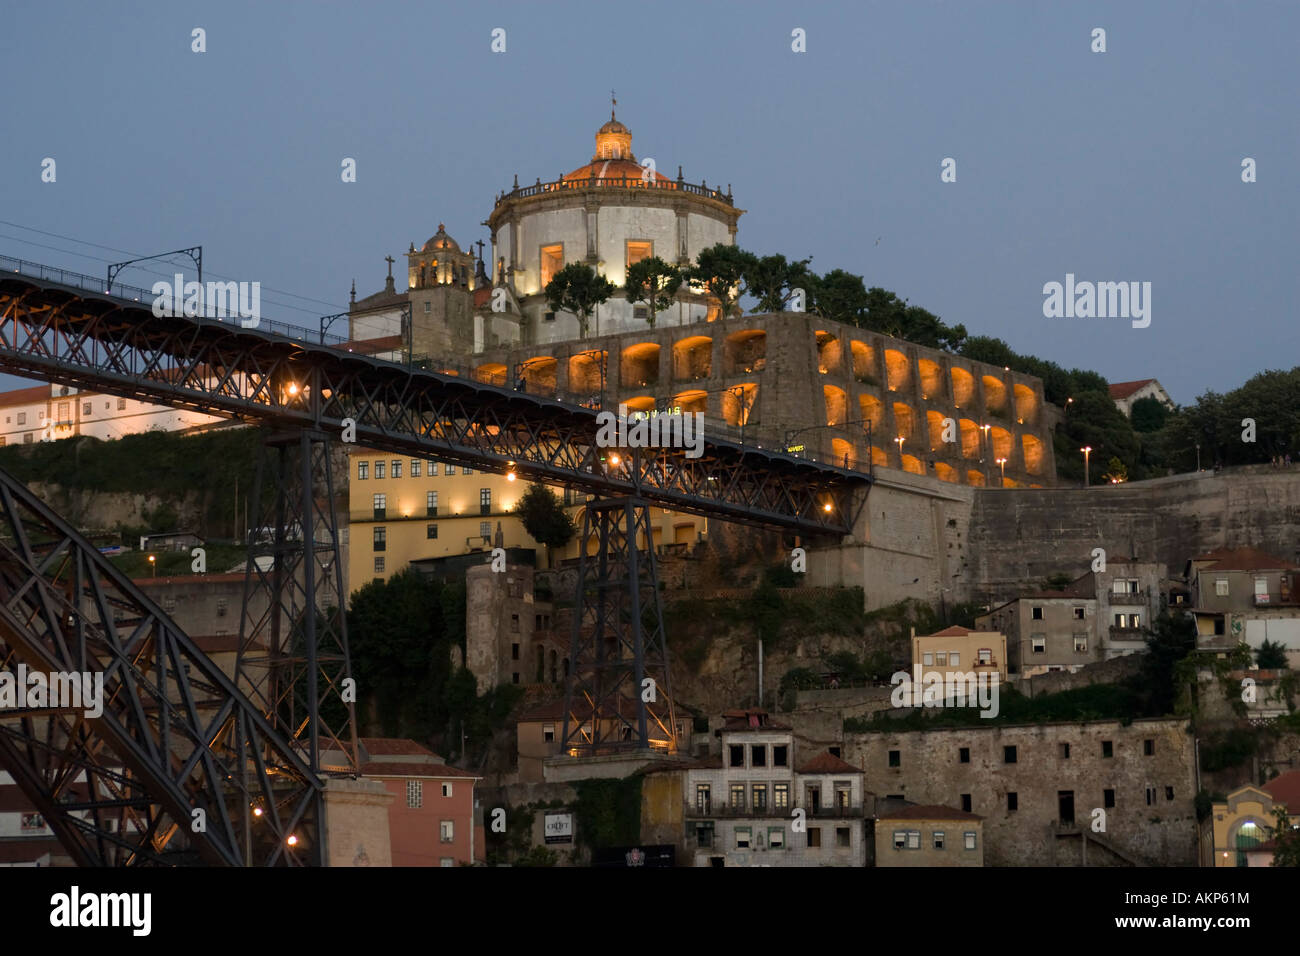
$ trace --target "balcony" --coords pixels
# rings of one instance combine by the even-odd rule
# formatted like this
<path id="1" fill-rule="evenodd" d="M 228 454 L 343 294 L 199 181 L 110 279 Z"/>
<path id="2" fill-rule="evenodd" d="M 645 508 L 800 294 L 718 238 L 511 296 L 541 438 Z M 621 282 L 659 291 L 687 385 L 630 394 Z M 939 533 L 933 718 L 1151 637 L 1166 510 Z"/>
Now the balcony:
<path id="1" fill-rule="evenodd" d="M 1121 627 L 1112 625 L 1109 629 L 1109 636 L 1112 641 L 1127 641 L 1140 642 L 1145 641 L 1146 630 L 1141 627 Z"/>
<path id="2" fill-rule="evenodd" d="M 1127 606 L 1136 605 L 1140 605 L 1145 606 L 1148 602 L 1148 593 L 1144 591 L 1119 593 L 1112 592 L 1109 596 L 1109 601 L 1112 606 L 1117 605 L 1123 605 Z"/>

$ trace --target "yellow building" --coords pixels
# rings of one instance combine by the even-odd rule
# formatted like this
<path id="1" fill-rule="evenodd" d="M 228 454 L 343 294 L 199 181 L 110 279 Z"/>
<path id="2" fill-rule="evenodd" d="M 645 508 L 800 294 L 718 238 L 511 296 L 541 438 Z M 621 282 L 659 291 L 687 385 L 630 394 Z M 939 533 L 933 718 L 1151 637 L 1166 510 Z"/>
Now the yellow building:
<path id="1" fill-rule="evenodd" d="M 921 805 L 878 813 L 875 823 L 875 866 L 880 867 L 983 867 L 983 848 L 982 817 L 958 809 L 936 805 Z"/>
<path id="2" fill-rule="evenodd" d="M 948 676 L 974 673 L 978 675 L 987 674 L 998 685 L 1006 678 L 1006 636 L 1000 632 L 972 630 L 955 625 L 930 635 L 912 635 L 912 667 L 923 675 L 938 671 L 947 680 Z"/>
<path id="3" fill-rule="evenodd" d="M 1235 867 L 1270 866 L 1272 859 L 1271 843 L 1276 825 L 1277 809 L 1285 808 L 1290 826 L 1300 826 L 1300 770 L 1292 770 L 1277 777 L 1262 786 L 1247 785 L 1231 792 L 1224 801 L 1213 803 L 1211 815 L 1201 826 L 1201 862 L 1202 866 Z"/>
<path id="4" fill-rule="evenodd" d="M 478 551 L 488 552 L 498 544 L 497 531 L 501 533 L 500 547 L 536 549 L 539 569 L 547 567 L 548 551 L 527 533 L 514 509 L 528 487 L 528 481 L 427 459 L 403 457 L 371 449 L 354 448 L 349 457 L 349 525 L 348 594 L 375 580 L 383 580 L 404 569 L 414 560 L 458 555 Z M 662 552 L 670 546 L 684 548 L 701 540 L 706 530 L 705 518 L 653 508 L 650 514 L 655 547 Z M 571 495 L 566 502 L 580 534 L 586 495 Z M 577 535 L 556 559 L 577 558 L 579 545 Z"/>

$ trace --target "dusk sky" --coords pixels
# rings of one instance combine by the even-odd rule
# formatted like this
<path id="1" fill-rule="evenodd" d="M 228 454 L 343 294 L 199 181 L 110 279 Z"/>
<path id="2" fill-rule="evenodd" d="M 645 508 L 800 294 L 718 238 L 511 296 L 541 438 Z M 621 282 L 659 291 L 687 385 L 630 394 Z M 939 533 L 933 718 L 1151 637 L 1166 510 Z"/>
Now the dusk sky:
<path id="1" fill-rule="evenodd" d="M 588 161 L 614 89 L 638 159 L 652 157 L 661 173 L 731 187 L 742 215 L 737 242 L 754 253 L 813 258 L 813 269 L 846 268 L 975 333 L 1003 337 L 1016 351 L 1100 372 L 1113 382 L 1156 376 L 1183 405 L 1207 389 L 1230 390 L 1258 371 L 1300 363 L 1296 297 L 1300 135 L 1296 54 L 1300 5 L 1289 3 L 460 3 L 8 3 L 0 36 L 7 133 L 0 155 L 0 253 L 101 275 L 107 262 L 130 257 L 85 242 L 146 255 L 201 243 L 207 275 L 262 282 L 262 315 L 315 327 L 317 315 L 344 310 L 353 277 L 360 297 L 382 288 L 386 257 L 423 243 L 443 223 L 463 247 L 490 238 L 483 222 L 499 190 L 565 174 Z M 1151 324 L 1139 330 L 1126 319 L 1045 318 L 1043 285 L 1079 280 L 1151 282 Z M 120 281 L 148 287 L 159 277 L 133 269 Z M 340 181 L 343 158 L 356 158 L 357 183 Z M 957 182 L 940 182 L 942 160 L 956 159 Z M 41 182 L 43 158 L 56 159 L 57 182 Z M 506 30 L 506 53 L 491 52 L 492 29 Z M 806 30 L 807 53 L 791 52 L 793 29 Z M 205 29 L 207 52 L 191 52 L 193 28 Z M 1090 51 L 1095 27 L 1106 29 L 1106 53 Z M 1245 157 L 1257 162 L 1257 183 L 1241 181 Z"/>

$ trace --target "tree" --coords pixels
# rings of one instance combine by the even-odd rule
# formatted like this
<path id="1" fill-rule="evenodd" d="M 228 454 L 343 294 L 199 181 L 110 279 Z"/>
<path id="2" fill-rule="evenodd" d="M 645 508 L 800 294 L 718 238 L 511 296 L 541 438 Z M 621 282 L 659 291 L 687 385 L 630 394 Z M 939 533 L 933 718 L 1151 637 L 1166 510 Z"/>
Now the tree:
<path id="1" fill-rule="evenodd" d="M 537 541 L 547 547 L 549 557 L 550 549 L 565 547 L 577 532 L 573 520 L 555 495 L 542 484 L 530 484 L 528 488 L 515 507 L 526 532 Z"/>
<path id="2" fill-rule="evenodd" d="M 1140 454 L 1140 445 L 1128 419 L 1104 391 L 1085 391 L 1075 396 L 1074 401 L 1067 406 L 1066 418 L 1054 434 L 1058 476 L 1065 479 L 1082 479 L 1084 462 L 1080 449 L 1086 446 L 1092 447 L 1091 458 L 1097 462 L 1114 457 L 1127 467 L 1129 475 L 1143 477 L 1137 471 Z"/>
<path id="3" fill-rule="evenodd" d="M 1256 651 L 1256 663 L 1262 669 L 1283 669 L 1288 667 L 1288 659 L 1285 645 L 1280 642 L 1271 642 L 1265 639 Z"/>
<path id="4" fill-rule="evenodd" d="M 1275 812 L 1274 851 L 1271 867 L 1300 867 L 1300 826 L 1292 826 L 1285 806 L 1278 806 Z"/>
<path id="5" fill-rule="evenodd" d="M 867 306 L 867 291 L 862 277 L 838 268 L 820 277 L 810 274 L 811 284 L 810 292 L 812 303 L 809 309 L 827 319 L 853 325 L 860 325 L 864 318 Z"/>
<path id="6" fill-rule="evenodd" d="M 1147 654 L 1143 655 L 1138 673 L 1125 682 L 1136 694 L 1142 705 L 1142 713 L 1147 716 L 1159 716 L 1173 714 L 1180 694 L 1175 677 L 1177 665 L 1195 651 L 1197 634 L 1195 622 L 1187 615 L 1177 615 L 1165 612 L 1155 621 L 1147 639 Z"/>
<path id="7" fill-rule="evenodd" d="M 1164 427 L 1170 415 L 1169 410 L 1165 404 L 1156 398 L 1149 396 L 1137 400 L 1133 404 L 1130 411 L 1130 417 L 1134 430 L 1141 433 L 1148 433 L 1155 432 Z"/>
<path id="8" fill-rule="evenodd" d="M 450 676 L 451 647 L 464 642 L 463 622 L 449 621 L 444 611 L 443 586 L 415 570 L 407 569 L 381 582 L 367 584 L 352 595 L 348 624 L 354 669 L 360 687 L 367 688 L 366 699 L 373 701 L 371 712 L 358 715 L 364 724 L 376 727 L 383 736 L 409 736 L 424 740 L 441 728 L 448 715 L 441 693 Z"/>
<path id="9" fill-rule="evenodd" d="M 1103 475 L 1103 479 L 1110 483 L 1115 484 L 1124 482 L 1128 480 L 1128 470 L 1124 463 L 1117 457 L 1112 456 L 1107 463 L 1107 470 Z"/>
<path id="10" fill-rule="evenodd" d="M 756 313 L 781 312 L 792 296 L 796 288 L 804 289 L 806 296 L 812 283 L 813 273 L 807 268 L 811 258 L 795 261 L 787 261 L 783 255 L 778 254 L 755 259 L 745 272 L 743 277 L 748 293 L 757 299 L 755 308 L 751 311 Z"/>
<path id="11" fill-rule="evenodd" d="M 744 291 L 740 285 L 747 271 L 753 269 L 757 263 L 757 257 L 733 245 L 719 243 L 700 251 L 694 265 L 685 270 L 685 279 L 704 287 L 719 303 L 722 318 L 727 318 L 735 308 L 735 302 Z"/>
<path id="12" fill-rule="evenodd" d="M 645 302 L 649 309 L 648 322 L 650 327 L 654 329 L 656 313 L 668 309 L 683 281 L 681 271 L 658 257 L 651 256 L 639 261 L 628 268 L 626 279 L 626 299 L 631 303 Z"/>
<path id="13" fill-rule="evenodd" d="M 578 318 L 581 338 L 586 338 L 590 316 L 599 304 L 606 302 L 616 290 L 616 286 L 585 263 L 574 262 L 567 265 L 556 274 L 543 290 L 551 310 L 572 313 Z"/>

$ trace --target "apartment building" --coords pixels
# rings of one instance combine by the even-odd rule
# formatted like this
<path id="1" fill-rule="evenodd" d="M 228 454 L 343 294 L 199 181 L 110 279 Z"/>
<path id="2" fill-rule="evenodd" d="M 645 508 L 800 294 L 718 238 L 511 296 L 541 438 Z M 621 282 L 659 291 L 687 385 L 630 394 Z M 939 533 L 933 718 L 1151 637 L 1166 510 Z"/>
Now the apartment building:
<path id="1" fill-rule="evenodd" d="M 1255 650 L 1266 641 L 1284 644 L 1291 668 L 1300 667 L 1300 561 L 1293 561 L 1252 548 L 1225 548 L 1199 555 L 1188 561 L 1186 575 L 1191 594 L 1192 612 L 1197 622 L 1199 648 L 1226 652 L 1243 641 Z"/>
<path id="2" fill-rule="evenodd" d="M 875 820 L 874 866 L 879 867 L 983 867 L 983 817 L 940 804 L 902 807 L 878 813 Z"/>
<path id="3" fill-rule="evenodd" d="M 1091 574 L 1080 577 L 1062 590 L 1027 592 L 976 618 L 977 629 L 1005 634 L 1010 674 L 1020 678 L 1053 671 L 1076 671 L 1085 665 L 1100 660 L 1099 642 L 1095 636 L 1098 629 L 1098 605 Z M 1140 635 L 1145 616 L 1142 611 L 1125 612 L 1122 633 Z"/>
<path id="4" fill-rule="evenodd" d="M 989 674 L 996 685 L 1005 680 L 1007 663 L 1007 638 L 1001 632 L 974 630 L 954 625 L 930 635 L 912 635 L 912 665 L 914 674 L 919 671 L 923 676 L 936 671 L 947 681 L 948 675 Z"/>
<path id="5" fill-rule="evenodd" d="M 724 726 L 718 731 L 722 746 L 721 756 L 699 762 L 685 771 L 683 785 L 685 841 L 696 866 L 865 866 L 864 771 L 827 752 L 802 754 L 790 727 L 771 719 L 765 710 L 751 709 L 724 713 Z"/>

